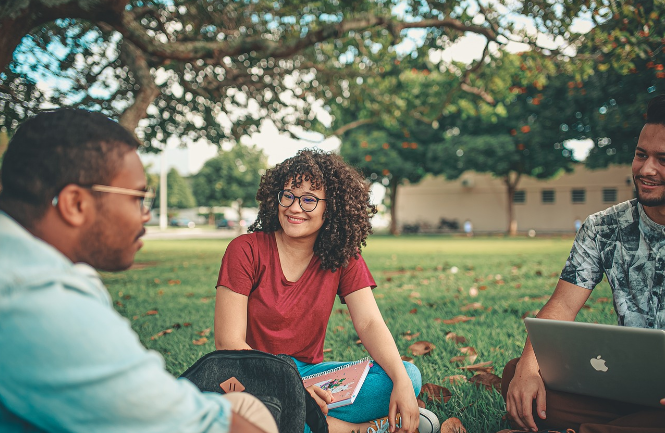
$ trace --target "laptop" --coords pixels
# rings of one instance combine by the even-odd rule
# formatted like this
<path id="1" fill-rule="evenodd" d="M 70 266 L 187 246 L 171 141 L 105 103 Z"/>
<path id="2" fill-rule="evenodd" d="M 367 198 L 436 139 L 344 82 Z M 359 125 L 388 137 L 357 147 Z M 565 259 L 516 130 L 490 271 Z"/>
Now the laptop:
<path id="1" fill-rule="evenodd" d="M 661 330 L 533 318 L 526 318 L 525 324 L 539 364 L 541 375 L 547 387 L 555 390 L 603 398 L 661 408 L 660 399 L 665 398 L 665 331 Z"/>

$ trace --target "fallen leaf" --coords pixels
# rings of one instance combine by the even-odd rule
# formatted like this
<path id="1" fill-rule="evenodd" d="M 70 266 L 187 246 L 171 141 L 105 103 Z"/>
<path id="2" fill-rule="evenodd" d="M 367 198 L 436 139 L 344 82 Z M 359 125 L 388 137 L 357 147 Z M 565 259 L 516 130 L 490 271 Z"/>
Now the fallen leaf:
<path id="1" fill-rule="evenodd" d="M 596 303 L 606 303 L 610 302 L 610 299 L 606 297 L 600 297 L 595 300 Z"/>
<path id="2" fill-rule="evenodd" d="M 481 285 L 480 287 L 479 285 L 479 290 L 483 291 L 486 290 L 487 290 L 487 286 L 485 285 Z"/>
<path id="3" fill-rule="evenodd" d="M 514 287 L 517 289 L 521 288 L 522 284 L 520 283 L 516 283 Z"/>
<path id="4" fill-rule="evenodd" d="M 524 319 L 528 317 L 534 317 L 538 314 L 540 310 L 538 309 L 536 310 L 526 311 L 521 317 L 521 319 Z"/>
<path id="5" fill-rule="evenodd" d="M 426 408 L 426 403 L 422 400 L 419 398 L 417 398 L 417 403 L 419 408 Z"/>
<path id="6" fill-rule="evenodd" d="M 115 304 L 116 305 L 119 307 L 122 307 L 120 308 L 124 307 L 124 304 L 122 302 L 118 301 L 116 301 Z"/>
<path id="7" fill-rule="evenodd" d="M 456 384 L 457 383 L 463 383 L 467 382 L 467 380 L 466 376 L 462 375 L 454 375 L 450 376 L 444 377 L 443 382 L 448 382 L 452 385 Z"/>
<path id="8" fill-rule="evenodd" d="M 455 417 L 449 418 L 441 424 L 440 433 L 467 433 L 467 431 L 459 419 Z"/>
<path id="9" fill-rule="evenodd" d="M 192 323 L 187 322 L 183 323 L 184 328 L 185 327 L 188 327 L 192 325 L 190 324 Z"/>
<path id="10" fill-rule="evenodd" d="M 150 310 L 146 312 L 145 315 L 154 315 L 158 314 L 158 311 L 156 310 Z"/>
<path id="11" fill-rule="evenodd" d="M 472 363 L 476 360 L 478 355 L 476 354 L 469 354 L 467 355 L 462 355 L 456 356 L 450 359 L 450 363 L 459 363 L 468 362 Z"/>
<path id="12" fill-rule="evenodd" d="M 204 344 L 209 340 L 205 337 L 203 337 L 192 341 L 193 344 L 196 345 L 202 345 Z"/>
<path id="13" fill-rule="evenodd" d="M 359 338 L 356 342 L 357 345 L 361 345 L 362 343 L 362 342 Z"/>
<path id="14" fill-rule="evenodd" d="M 490 390 L 493 388 L 500 392 L 501 390 L 501 378 L 496 375 L 492 373 L 478 373 L 469 379 L 469 382 L 474 383 L 479 387 L 482 385 L 488 390 Z"/>
<path id="15" fill-rule="evenodd" d="M 591 306 L 585 304 L 585 305 L 582 306 L 582 309 L 591 310 Z"/>
<path id="16" fill-rule="evenodd" d="M 418 292 L 411 292 L 409 296 L 411 298 L 418 298 L 420 297 L 420 293 Z"/>
<path id="17" fill-rule="evenodd" d="M 324 348 L 323 350 L 323 354 L 324 353 L 332 352 L 332 348 Z"/>
<path id="18" fill-rule="evenodd" d="M 197 333 L 199 335 L 204 337 L 209 335 L 211 331 L 211 328 L 209 327 Z"/>
<path id="19" fill-rule="evenodd" d="M 183 326 L 179 323 L 176 323 L 172 325 L 173 330 L 174 329 L 178 329 L 182 327 Z"/>
<path id="20" fill-rule="evenodd" d="M 181 284 L 181 281 L 178 279 L 174 280 L 168 280 L 168 284 L 171 285 L 177 285 Z"/>
<path id="21" fill-rule="evenodd" d="M 460 308 L 461 311 L 478 310 L 483 308 L 482 304 L 479 302 L 475 302 L 466 305 Z"/>
<path id="22" fill-rule="evenodd" d="M 151 340 L 154 340 L 166 334 L 172 333 L 171 332 L 174 330 L 170 329 L 166 329 L 166 330 L 161 331 L 153 336 L 150 337 Z"/>
<path id="23" fill-rule="evenodd" d="M 385 295 L 383 294 L 375 294 L 374 297 L 376 299 L 381 299 L 385 297 Z"/>
<path id="24" fill-rule="evenodd" d="M 413 364 L 414 362 L 413 358 L 403 355 L 401 358 L 403 361 L 409 362 Z"/>
<path id="25" fill-rule="evenodd" d="M 345 327 L 344 329 L 344 326 L 337 326 L 335 329 L 336 332 L 339 332 L 344 331 Z"/>
<path id="26" fill-rule="evenodd" d="M 418 308 L 414 308 L 408 312 L 411 314 L 416 314 L 418 310 L 416 309 Z"/>
<path id="27" fill-rule="evenodd" d="M 423 394 L 427 394 L 427 401 L 431 402 L 434 401 L 441 402 L 445 403 L 449 401 L 452 396 L 451 391 L 446 388 L 439 385 L 434 384 L 430 383 L 423 384 L 420 392 L 419 397 L 423 395 Z"/>
<path id="28" fill-rule="evenodd" d="M 488 373 L 494 371 L 494 367 L 491 365 L 493 361 L 488 361 L 480 363 L 471 365 L 470 365 L 458 367 L 460 369 L 470 371 L 480 372 L 484 372 Z"/>
<path id="29" fill-rule="evenodd" d="M 154 282 L 155 284 L 159 284 L 160 283 L 160 279 L 156 278 L 155 277 Z"/>
<path id="30" fill-rule="evenodd" d="M 468 346 L 464 347 L 459 348 L 460 352 L 465 354 L 468 355 L 477 355 L 477 353 L 474 347 Z"/>
<path id="31" fill-rule="evenodd" d="M 164 291 L 163 290 L 159 290 L 157 293 L 159 297 L 160 296 L 164 294 Z"/>
<path id="32" fill-rule="evenodd" d="M 195 296 L 195 294 L 191 292 L 187 293 L 184 295 L 187 297 L 191 297 Z"/>
<path id="33" fill-rule="evenodd" d="M 461 344 L 466 343 L 467 339 L 465 337 L 457 335 L 457 334 L 453 332 L 450 332 L 446 334 L 446 340 L 451 340 L 455 342 L 457 344 Z"/>
<path id="34" fill-rule="evenodd" d="M 434 319 L 437 323 L 449 324 L 447 325 L 453 324 L 475 320 L 475 317 L 471 317 L 463 315 L 458 315 L 460 316 L 456 316 L 451 319 L 442 319 L 438 318 Z"/>
<path id="35" fill-rule="evenodd" d="M 404 333 L 403 332 L 402 336 L 405 340 L 409 341 L 419 336 L 421 332 L 411 333 L 411 331 L 408 331 Z"/>
<path id="36" fill-rule="evenodd" d="M 427 354 L 431 352 L 436 346 L 430 342 L 424 341 L 419 341 L 409 346 L 409 349 L 414 356 L 418 356 Z"/>

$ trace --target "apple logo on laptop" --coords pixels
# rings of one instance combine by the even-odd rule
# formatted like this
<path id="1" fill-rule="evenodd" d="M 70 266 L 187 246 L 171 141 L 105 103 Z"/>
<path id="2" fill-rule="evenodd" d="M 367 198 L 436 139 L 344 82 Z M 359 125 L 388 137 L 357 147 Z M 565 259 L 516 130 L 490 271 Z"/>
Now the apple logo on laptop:
<path id="1" fill-rule="evenodd" d="M 592 366 L 596 371 L 600 371 L 604 372 L 608 371 L 608 367 L 605 364 L 605 360 L 601 359 L 601 355 L 599 355 L 595 358 L 591 358 L 590 362 Z"/>

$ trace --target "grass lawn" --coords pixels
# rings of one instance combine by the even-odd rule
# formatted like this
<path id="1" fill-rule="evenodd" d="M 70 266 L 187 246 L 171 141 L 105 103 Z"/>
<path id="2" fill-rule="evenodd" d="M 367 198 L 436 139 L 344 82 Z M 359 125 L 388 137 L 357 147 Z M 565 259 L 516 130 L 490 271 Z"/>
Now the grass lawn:
<path id="1" fill-rule="evenodd" d="M 508 425 L 502 420 L 504 405 L 499 393 L 465 381 L 451 384 L 447 377 L 461 374 L 470 379 L 474 373 L 458 368 L 463 365 L 491 361 L 495 374 L 500 376 L 505 363 L 520 354 L 526 336 L 522 320 L 525 315 L 534 315 L 552 292 L 572 244 L 572 238 L 519 238 L 391 237 L 375 236 L 370 238 L 363 255 L 378 285 L 373 293 L 402 355 L 411 356 L 423 374 L 423 382 L 446 386 L 453 395 L 446 403 L 426 400 L 427 406 L 443 420 L 452 416 L 459 417 L 469 432 L 494 432 Z M 213 325 L 215 286 L 220 261 L 229 240 L 148 240 L 131 271 L 116 274 L 104 273 L 103 277 L 120 313 L 129 319 L 144 345 L 161 353 L 170 372 L 177 376 L 202 355 L 214 350 Z M 325 360 L 356 360 L 366 355 L 343 305 L 337 301 L 328 327 Z M 609 286 L 604 281 L 595 291 L 578 317 L 579 321 L 616 324 Z M 408 347 L 416 341 L 428 341 L 436 347 L 428 354 L 414 357 Z M 470 346 L 476 350 L 477 358 L 451 362 L 452 357 L 464 355 L 459 349 Z M 474 319 L 452 324 L 442 322 L 457 316 L 466 316 Z M 451 332 L 466 338 L 466 342 L 459 344 L 445 336 Z M 407 339 L 418 332 L 417 338 Z"/>

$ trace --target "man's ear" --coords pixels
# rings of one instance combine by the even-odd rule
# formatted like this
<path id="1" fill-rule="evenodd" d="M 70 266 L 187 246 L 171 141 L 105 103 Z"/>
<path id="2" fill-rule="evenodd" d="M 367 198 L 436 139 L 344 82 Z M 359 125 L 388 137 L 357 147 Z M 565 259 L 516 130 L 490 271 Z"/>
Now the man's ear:
<path id="1" fill-rule="evenodd" d="M 67 224 L 73 227 L 79 227 L 83 225 L 92 218 L 95 210 L 94 198 L 90 191 L 77 185 L 69 184 L 63 188 L 57 197 L 57 201 L 54 199 L 54 206 L 56 210 Z"/>

